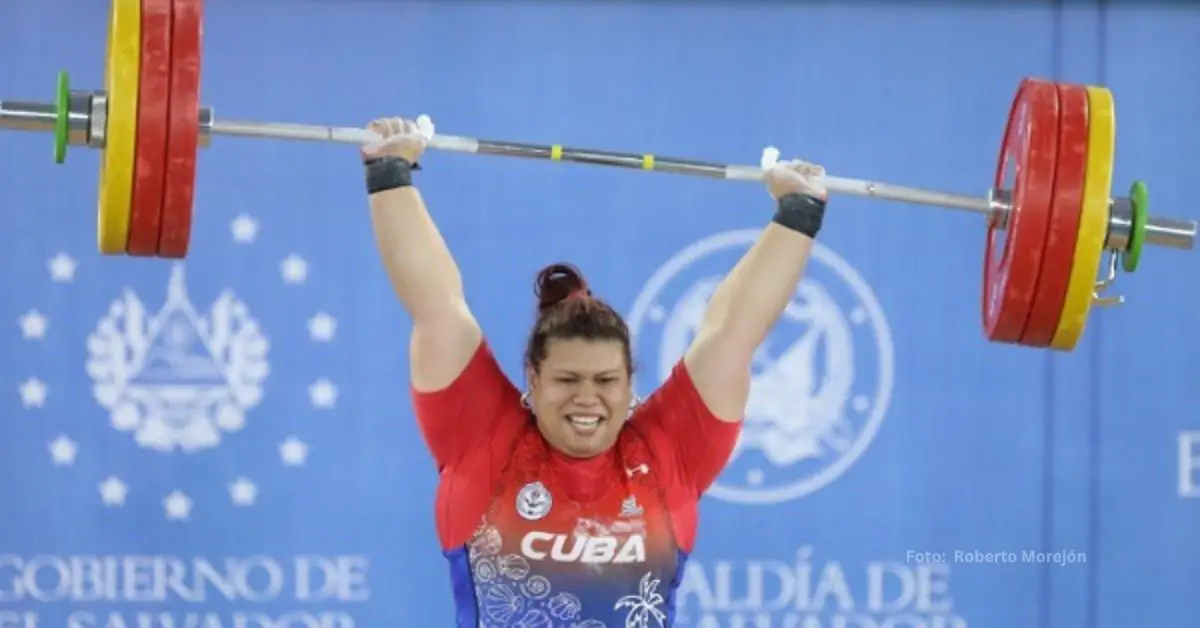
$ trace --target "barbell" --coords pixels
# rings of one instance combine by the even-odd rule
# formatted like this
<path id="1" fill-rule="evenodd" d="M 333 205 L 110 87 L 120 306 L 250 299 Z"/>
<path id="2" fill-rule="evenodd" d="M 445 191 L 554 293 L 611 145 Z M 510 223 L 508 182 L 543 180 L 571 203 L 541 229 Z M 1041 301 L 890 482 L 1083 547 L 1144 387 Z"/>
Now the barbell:
<path id="1" fill-rule="evenodd" d="M 1054 82 L 1030 76 L 1021 81 L 1010 108 L 992 186 L 983 198 L 829 175 L 823 181 L 829 192 L 974 212 L 988 217 L 981 311 L 985 335 L 994 342 L 1071 351 L 1077 344 L 1093 306 L 1123 303 L 1122 297 L 1103 296 L 1120 270 L 1135 272 L 1145 245 L 1192 250 L 1197 222 L 1149 216 L 1146 184 L 1135 181 L 1127 197 L 1110 198 L 1115 147 L 1115 110 L 1112 93 L 1106 87 Z M 55 163 L 64 163 L 68 145 L 101 149 L 98 184 L 97 231 L 100 254 L 185 258 L 191 233 L 197 152 L 218 135 L 341 143 L 361 145 L 377 138 L 366 129 L 271 122 L 220 120 L 200 100 L 203 0 L 111 0 L 103 90 L 72 91 L 67 73 L 60 71 L 54 103 L 0 100 L 0 129 L 53 133 Z M 541 159 L 743 181 L 762 181 L 765 168 L 624 152 L 436 134 L 429 144 L 433 150 Z M 1105 252 L 1109 253 L 1105 278 L 1096 281 Z"/>

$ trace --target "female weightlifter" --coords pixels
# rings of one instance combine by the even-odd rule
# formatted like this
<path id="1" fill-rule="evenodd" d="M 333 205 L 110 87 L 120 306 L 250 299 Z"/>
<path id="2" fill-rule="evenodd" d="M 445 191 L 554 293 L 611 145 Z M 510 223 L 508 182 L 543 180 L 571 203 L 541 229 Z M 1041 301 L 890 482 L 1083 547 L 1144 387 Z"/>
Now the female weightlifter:
<path id="1" fill-rule="evenodd" d="M 590 291 L 579 271 L 567 264 L 550 265 L 536 276 L 537 313 L 524 359 L 528 391 L 522 394 L 503 374 L 465 300 L 460 272 L 413 182 L 413 169 L 432 135 L 432 123 L 391 118 L 367 126 L 383 139 L 362 149 L 376 241 L 395 292 L 413 320 L 410 347 L 411 389 L 419 424 L 440 475 L 436 504 L 437 529 L 449 569 L 459 628 L 499 626 L 597 628 L 608 626 L 673 626 L 676 589 L 696 537 L 698 501 L 728 461 L 736 441 L 750 386 L 751 357 L 794 294 L 822 221 L 827 195 L 820 183 L 823 168 L 800 162 L 781 163 L 769 170 L 765 182 L 778 207 L 772 220 L 712 296 L 695 340 L 663 385 L 641 404 L 633 398 L 630 334 L 620 314 Z"/>

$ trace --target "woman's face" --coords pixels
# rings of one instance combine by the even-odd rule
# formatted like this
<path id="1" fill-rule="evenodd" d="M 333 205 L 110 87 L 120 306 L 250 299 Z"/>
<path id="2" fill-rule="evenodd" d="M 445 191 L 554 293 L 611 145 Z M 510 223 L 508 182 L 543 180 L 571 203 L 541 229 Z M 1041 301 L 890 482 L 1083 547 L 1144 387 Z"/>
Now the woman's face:
<path id="1" fill-rule="evenodd" d="M 592 457 L 605 451 L 614 444 L 630 411 L 633 392 L 623 345 L 619 340 L 601 340 L 553 338 L 547 342 L 545 358 L 536 372 L 531 368 L 527 374 L 530 384 L 530 404 L 535 414 L 539 430 L 550 444 L 565 455 L 578 458 Z"/>

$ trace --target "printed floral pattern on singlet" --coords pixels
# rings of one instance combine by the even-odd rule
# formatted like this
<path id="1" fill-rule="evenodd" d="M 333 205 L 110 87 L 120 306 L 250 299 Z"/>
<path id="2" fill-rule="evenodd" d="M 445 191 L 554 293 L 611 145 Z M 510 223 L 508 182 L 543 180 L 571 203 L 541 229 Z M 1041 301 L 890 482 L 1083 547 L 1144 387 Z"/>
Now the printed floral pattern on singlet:
<path id="1" fill-rule="evenodd" d="M 676 585 L 677 546 L 645 446 L 633 434 L 622 434 L 609 487 L 600 498 L 585 504 L 572 501 L 547 463 L 544 440 L 534 431 L 519 439 L 512 462 L 498 484 L 496 495 L 468 546 L 468 551 L 481 628 L 664 628 L 667 624 L 667 594 Z"/>

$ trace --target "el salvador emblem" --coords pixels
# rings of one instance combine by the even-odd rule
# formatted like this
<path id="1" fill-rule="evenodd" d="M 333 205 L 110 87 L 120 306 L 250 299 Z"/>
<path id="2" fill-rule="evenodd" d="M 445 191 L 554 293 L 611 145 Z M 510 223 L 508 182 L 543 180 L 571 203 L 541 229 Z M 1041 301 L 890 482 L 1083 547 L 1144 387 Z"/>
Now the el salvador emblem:
<path id="1" fill-rule="evenodd" d="M 172 270 L 165 303 L 157 313 L 150 314 L 134 292 L 128 290 L 114 302 L 88 339 L 87 371 L 94 381 L 94 397 L 109 413 L 112 426 L 118 430 L 132 433 L 139 446 L 158 451 L 198 451 L 219 445 L 222 431 L 235 433 L 245 425 L 246 412 L 261 402 L 263 381 L 270 372 L 266 358 L 269 343 L 243 303 L 227 291 L 221 294 L 203 317 L 188 300 L 182 266 L 176 265 Z"/>
<path id="2" fill-rule="evenodd" d="M 753 358 L 751 390 L 742 433 L 730 463 L 707 493 L 717 499 L 742 504 L 775 504 L 799 498 L 832 483 L 853 465 L 869 446 L 884 419 L 893 389 L 894 363 L 893 344 L 886 318 L 870 287 L 852 266 L 823 244 L 816 242 L 803 279 L 780 319 Z M 640 383 L 638 393 L 645 396 L 665 380 L 694 337 L 710 297 L 726 274 L 762 233 L 757 229 L 722 232 L 680 250 L 653 274 L 641 291 L 628 318 L 639 362 L 651 366 L 647 373 L 654 381 Z"/>

